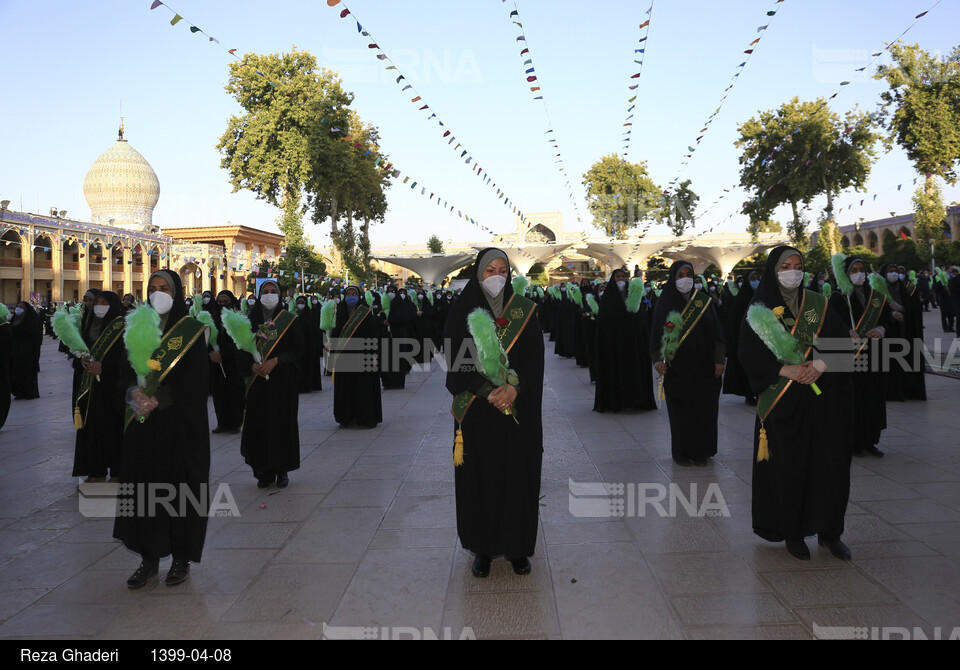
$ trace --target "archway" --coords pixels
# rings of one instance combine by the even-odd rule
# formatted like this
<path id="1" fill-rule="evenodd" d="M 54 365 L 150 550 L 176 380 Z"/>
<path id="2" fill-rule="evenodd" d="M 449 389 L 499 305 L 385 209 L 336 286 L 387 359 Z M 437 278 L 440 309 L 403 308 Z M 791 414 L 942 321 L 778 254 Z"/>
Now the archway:
<path id="1" fill-rule="evenodd" d="M 180 276 L 185 296 L 198 293 L 197 287 L 199 284 L 201 271 L 195 262 L 190 262 L 181 267 L 178 272 Z"/>
<path id="2" fill-rule="evenodd" d="M 841 240 L 841 246 L 842 248 L 847 249 L 850 247 L 850 243 L 849 238 L 845 235 L 844 235 Z"/>
<path id="3" fill-rule="evenodd" d="M 868 248 L 875 253 L 879 253 L 878 247 L 879 245 L 878 235 L 874 232 L 870 232 L 868 236 Z"/>

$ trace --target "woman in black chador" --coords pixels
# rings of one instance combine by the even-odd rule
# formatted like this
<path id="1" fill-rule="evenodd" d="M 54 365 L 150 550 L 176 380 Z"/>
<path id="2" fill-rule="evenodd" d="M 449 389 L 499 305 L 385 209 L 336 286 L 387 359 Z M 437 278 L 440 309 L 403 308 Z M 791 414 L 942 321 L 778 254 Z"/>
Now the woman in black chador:
<path id="1" fill-rule="evenodd" d="M 277 488 L 285 488 L 289 483 L 288 472 L 300 468 L 300 450 L 298 420 L 299 401 L 298 396 L 300 367 L 303 360 L 303 337 L 299 319 L 281 307 L 279 284 L 272 279 L 261 283 L 258 303 L 250 311 L 251 328 L 257 335 L 257 345 L 262 363 L 256 363 L 250 354 L 242 351 L 238 355 L 241 374 L 250 377 L 247 386 L 241 448 L 246 463 L 251 466 L 259 488 L 266 488 L 276 480 Z"/>
<path id="2" fill-rule="evenodd" d="M 18 399 L 35 399 L 40 397 L 38 385 L 39 362 L 42 343 L 42 321 L 34 309 L 29 303 L 21 301 L 16 305 L 11 323 L 14 342 L 14 355 L 12 367 L 11 390 L 14 397 Z"/>
<path id="3" fill-rule="evenodd" d="M 848 560 L 851 552 L 840 539 L 844 529 L 844 517 L 849 495 L 852 450 L 843 427 L 849 419 L 850 380 L 847 372 L 823 372 L 824 367 L 809 350 L 804 364 L 786 364 L 779 360 L 751 324 L 750 310 L 741 328 L 739 354 L 753 391 L 760 395 L 754 435 L 752 493 L 753 530 L 759 536 L 771 542 L 785 541 L 789 553 L 800 560 L 809 560 L 810 554 L 804 538 L 816 534 L 821 545 L 827 547 L 835 557 Z M 771 252 L 750 309 L 757 305 L 782 312 L 782 323 L 812 335 L 819 327 L 819 340 L 849 341 L 849 329 L 836 316 L 820 293 L 802 290 L 803 258 L 796 248 L 781 246 Z M 823 394 L 817 395 L 811 384 L 816 384 Z M 758 461 L 764 450 L 768 457 Z M 777 401 L 767 410 L 771 398 Z"/>
<path id="4" fill-rule="evenodd" d="M 615 412 L 627 409 L 656 410 L 656 404 L 653 385 L 652 366 L 648 357 L 649 350 L 650 321 L 647 304 L 642 301 L 644 288 L 640 279 L 628 287 L 629 278 L 625 270 L 619 269 L 614 271 L 599 304 L 597 357 L 598 361 L 594 411 L 601 412 L 611 411 Z M 630 296 L 630 291 L 640 291 L 635 295 Z"/>
<path id="5" fill-rule="evenodd" d="M 126 365 L 121 372 L 121 388 L 128 389 L 122 460 L 120 475 L 123 484 L 131 489 L 126 496 L 121 487 L 120 510 L 126 503 L 133 512 L 116 517 L 113 535 L 141 557 L 141 565 L 126 582 L 130 589 L 142 588 L 157 573 L 159 559 L 172 554 L 173 561 L 165 580 L 168 587 L 180 584 L 188 578 L 191 562 L 200 562 L 206 534 L 210 456 L 209 431 L 207 407 L 209 362 L 203 324 L 188 316 L 179 275 L 168 270 L 160 270 L 151 274 L 147 290 L 150 305 L 139 309 L 155 309 L 160 316 L 161 345 L 150 358 L 161 363 L 162 381 L 151 397 L 138 387 L 133 367 Z"/>
<path id="6" fill-rule="evenodd" d="M 529 574 L 530 560 L 536 546 L 543 439 L 541 411 L 544 367 L 544 342 L 534 303 L 520 295 L 515 296 L 511 285 L 509 261 L 503 252 L 491 247 L 479 253 L 471 279 L 451 309 L 443 339 L 448 342 L 446 387 L 454 397 L 453 411 L 460 428 L 455 444 L 462 439 L 462 463 L 455 467 L 457 526 L 462 547 L 476 555 L 472 570 L 476 578 L 488 576 L 492 557 L 503 556 L 511 562 L 515 574 Z M 477 309 L 486 311 L 495 322 L 495 327 L 515 377 L 508 376 L 507 384 L 497 385 L 481 373 L 467 319 Z M 454 461 L 459 463 L 457 447 Z"/>
<path id="7" fill-rule="evenodd" d="M 677 261 L 671 266 L 668 282 L 661 295 L 654 312 L 650 340 L 650 354 L 658 372 L 664 376 L 663 383 L 671 430 L 673 460 L 680 465 L 704 465 L 717 453 L 719 400 L 725 357 L 724 339 L 715 302 L 703 291 L 693 289 L 694 267 L 687 261 Z M 682 339 L 671 361 L 664 361 L 661 346 L 665 328 L 675 331 L 678 340 Z M 669 316 L 675 312 L 681 315 L 682 326 L 678 327 L 671 322 L 672 329 L 666 326 Z"/>
<path id="8" fill-rule="evenodd" d="M 326 368 L 333 371 L 334 403 L 334 418 L 343 429 L 354 423 L 366 428 L 375 428 L 382 420 L 380 377 L 376 360 L 376 345 L 365 346 L 364 342 L 374 342 L 380 331 L 383 319 L 364 301 L 362 292 L 358 286 L 352 285 L 344 290 L 343 299 L 337 306 L 336 323 L 330 334 L 330 350 Z"/>
<path id="9" fill-rule="evenodd" d="M 88 345 L 93 358 L 82 363 L 84 370 L 75 411 L 75 419 L 83 423 L 76 433 L 73 477 L 87 477 L 88 482 L 104 481 L 109 471 L 117 479 L 121 465 L 125 403 L 119 379 L 121 371 L 128 365 L 123 335 L 125 313 L 119 295 L 109 291 L 100 291 L 92 310 L 99 320 L 98 337 Z"/>

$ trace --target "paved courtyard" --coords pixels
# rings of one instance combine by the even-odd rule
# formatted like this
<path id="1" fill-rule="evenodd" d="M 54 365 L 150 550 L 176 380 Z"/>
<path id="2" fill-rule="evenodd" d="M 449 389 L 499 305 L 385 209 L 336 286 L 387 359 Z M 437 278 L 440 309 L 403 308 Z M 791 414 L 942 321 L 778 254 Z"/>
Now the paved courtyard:
<path id="1" fill-rule="evenodd" d="M 616 415 L 592 413 L 593 393 L 586 370 L 553 355 L 548 344 L 543 415 L 545 438 L 539 542 L 531 576 L 516 577 L 505 561 L 495 561 L 488 580 L 470 576 L 471 556 L 457 546 L 451 452 L 453 425 L 440 367 L 409 376 L 406 389 L 383 394 L 384 423 L 374 430 L 340 429 L 333 420 L 330 378 L 324 377 L 324 391 L 300 396 L 301 469 L 291 473 L 290 488 L 261 490 L 239 454 L 239 435 L 212 435 L 211 491 L 227 483 L 241 515 L 210 518 L 205 555 L 184 585 L 170 588 L 161 583 L 170 559 L 161 562 L 161 581 L 130 592 L 124 583 L 140 560 L 112 539 L 112 520 L 88 518 L 79 512 L 77 480 L 70 477 L 74 437 L 69 401 L 70 369 L 52 340 L 44 338 L 39 400 L 15 401 L 0 436 L 0 638 L 139 639 L 226 639 L 351 637 L 602 638 L 791 638 L 960 634 L 960 381 L 927 374 L 928 402 L 890 403 L 882 445 L 886 458 L 855 458 L 845 537 L 855 560 L 841 563 L 810 539 L 812 561 L 800 562 L 752 534 L 750 509 L 753 408 L 730 396 L 721 397 L 719 454 L 706 469 L 676 467 L 671 460 L 666 410 Z M 675 515 L 661 516 L 656 505 L 637 505 L 637 494 L 678 491 L 689 497 L 695 484 L 701 501 L 717 503 L 702 515 L 688 513 L 680 500 Z M 611 516 L 602 491 L 581 491 L 571 500 L 571 482 L 626 484 L 606 497 L 624 501 L 624 516 Z M 928 340 L 941 335 L 938 316 L 927 314 Z M 599 516 L 582 517 L 583 506 L 600 500 Z"/>

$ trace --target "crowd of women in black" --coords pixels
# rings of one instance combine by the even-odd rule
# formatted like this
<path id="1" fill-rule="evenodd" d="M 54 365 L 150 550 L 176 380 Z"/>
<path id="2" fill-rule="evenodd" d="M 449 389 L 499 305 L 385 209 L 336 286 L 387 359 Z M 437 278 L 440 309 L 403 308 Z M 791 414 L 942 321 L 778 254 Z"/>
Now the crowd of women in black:
<path id="1" fill-rule="evenodd" d="M 720 393 L 741 396 L 759 408 L 754 444 L 754 523 L 757 534 L 774 541 L 786 540 L 792 555 L 805 558 L 804 537 L 815 533 L 840 558 L 850 557 L 840 538 L 849 482 L 849 454 L 883 455 L 877 447 L 886 420 L 886 401 L 926 398 L 922 368 L 892 368 L 860 374 L 822 376 L 809 351 L 790 365 L 770 349 L 747 317 L 752 305 L 768 306 L 789 332 L 806 319 L 819 323 L 817 334 L 849 338 L 853 344 L 897 336 L 907 342 L 922 341 L 922 315 L 930 301 L 939 306 L 947 332 L 960 300 L 960 272 L 939 273 L 932 282 L 889 264 L 877 269 L 882 282 L 866 281 L 868 270 L 861 259 L 847 258 L 803 284 L 802 255 L 788 246 L 772 251 L 764 270 L 749 271 L 723 284 L 696 275 L 690 262 L 675 262 L 666 281 L 657 286 L 620 268 L 605 282 L 588 280 L 525 291 L 556 354 L 588 369 L 595 388 L 594 411 L 656 410 L 660 398 L 666 403 L 671 431 L 671 454 L 678 465 L 705 465 L 717 452 Z M 260 488 L 289 486 L 289 473 L 300 467 L 297 393 L 322 391 L 324 375 L 334 375 L 334 419 L 343 427 L 373 427 L 382 421 L 381 390 L 402 389 L 413 364 L 428 364 L 440 349 L 456 297 L 453 292 L 390 286 L 381 292 L 354 285 L 337 287 L 324 296 L 298 294 L 285 304 L 277 281 L 264 280 L 253 295 L 238 298 L 229 291 L 185 297 L 177 274 L 161 270 L 151 276 L 148 302 L 160 316 L 159 345 L 148 362 L 161 372 L 153 384 L 145 384 L 126 348 L 125 321 L 138 307 L 133 296 L 92 289 L 85 293 L 79 331 L 91 354 L 79 358 L 62 345 L 74 369 L 71 405 L 77 429 L 73 475 L 86 481 L 165 482 L 186 485 L 196 498 L 209 475 L 209 429 L 205 402 L 212 397 L 217 424 L 212 433 L 242 432 L 240 450 Z M 199 562 L 206 528 L 202 515 L 179 519 L 139 514 L 117 520 L 115 535 L 143 559 L 128 584 L 137 589 L 156 573 L 159 558 L 172 554 L 175 562 L 165 581 L 174 586 L 187 578 L 190 562 Z M 37 378 L 43 319 L 28 302 L 19 302 L 11 315 L 0 315 L 0 420 L 6 416 L 10 398 L 39 398 Z M 256 347 L 237 346 L 223 320 L 227 311 L 246 314 Z M 346 363 L 359 341 L 371 342 L 364 367 Z M 772 407 L 763 402 L 765 392 L 785 384 Z M 828 481 L 830 503 L 809 500 Z M 862 346 L 855 356 L 876 357 L 877 346 Z M 165 347 L 172 352 L 176 366 L 163 363 Z M 211 318 L 198 321 L 192 301 Z M 178 443 L 176 459 L 162 445 Z M 216 339 L 202 324 L 213 322 Z"/>

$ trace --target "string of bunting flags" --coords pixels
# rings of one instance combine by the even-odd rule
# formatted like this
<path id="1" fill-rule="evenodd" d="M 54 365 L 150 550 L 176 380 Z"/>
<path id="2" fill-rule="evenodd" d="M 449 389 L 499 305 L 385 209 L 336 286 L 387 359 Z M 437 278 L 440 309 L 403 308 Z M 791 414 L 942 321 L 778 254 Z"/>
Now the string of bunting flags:
<path id="1" fill-rule="evenodd" d="M 783 136 L 772 152 L 760 163 L 763 165 L 773 160 L 776 154 L 783 150 L 784 144 L 791 141 L 793 136 L 813 119 L 800 124 Z M 937 1 L 927 10 L 916 15 L 912 23 L 899 34 L 897 38 L 888 44 L 894 44 L 917 25 L 919 21 L 940 4 L 942 0 Z M 852 81 L 843 80 L 834 93 L 822 101 L 818 107 L 812 112 L 811 117 L 824 108 L 828 106 L 830 101 L 836 98 Z M 720 201 L 739 188 L 739 183 L 728 189 L 723 189 L 723 193 L 713 202 L 710 208 L 696 217 L 697 221 L 701 219 L 715 207 Z M 855 69 L 856 73 L 864 72 L 874 64 L 883 54 L 886 48 L 872 54 L 867 64 Z M 768 186 L 760 195 L 753 198 L 754 203 L 759 201 L 787 178 L 783 177 Z M 794 174 L 801 168 L 805 169 L 822 156 L 822 151 L 804 161 L 802 166 L 798 165 L 790 174 Z M 718 226 L 722 225 L 733 216 L 742 212 L 744 205 L 740 205 L 737 210 L 725 218 L 717 225 L 699 234 L 702 235 L 711 232 Z M 872 194 L 872 200 L 876 200 L 877 196 L 895 188 L 899 191 L 903 184 Z M 849 135 L 855 131 L 857 127 L 847 127 L 844 134 Z M 876 118 L 876 114 L 872 113 L 867 116 L 868 121 Z M 860 200 L 861 207 L 867 198 Z M 850 209 L 855 205 L 851 204 L 846 209 Z"/>
<path id="2" fill-rule="evenodd" d="M 190 26 L 190 32 L 196 34 L 202 34 L 234 58 L 240 60 L 237 54 L 238 48 L 225 49 L 221 44 L 219 40 L 190 22 L 168 5 L 160 0 L 153 0 L 149 9 L 153 10 L 162 6 L 175 15 L 170 23 L 173 27 L 182 21 Z M 449 213 L 457 212 L 458 217 L 480 228 L 490 234 L 494 234 L 493 229 L 487 227 L 441 196 L 435 191 L 431 191 L 429 197 L 430 201 L 436 200 L 436 205 L 441 206 Z M 386 168 L 387 172 L 395 179 L 403 178 L 402 184 L 410 184 L 411 190 L 415 190 L 416 186 L 422 183 L 408 174 L 397 169 L 390 163 Z M 499 199 L 504 199 L 506 194 L 494 183 L 484 171 L 482 175 L 486 183 L 491 183 L 495 187 Z M 367 147 L 362 155 L 375 155 L 377 166 L 382 160 L 381 154 Z M 524 216 L 519 212 L 514 203 L 512 211 L 525 220 Z M 427 197 L 427 187 L 421 187 L 420 195 Z M 330 133 L 340 133 L 345 131 L 339 128 L 332 128 Z M 513 201 L 507 197 L 504 202 L 505 206 L 510 207 Z M 349 135 L 345 135 L 341 139 L 348 142 L 354 141 Z M 279 84 L 268 79 L 268 83 L 276 88 Z M 364 144 L 354 143 L 355 148 L 364 148 Z M 477 164 L 478 175 L 481 174 L 481 167 Z M 258 75 L 266 77 L 264 73 L 257 71 Z M 330 6 L 338 4 L 328 0 Z M 321 119 L 321 123 L 326 123 L 326 119 Z M 342 18 L 348 14 L 341 13 Z M 467 162 L 472 162 L 472 156 Z"/>
<path id="3" fill-rule="evenodd" d="M 712 124 L 720 112 L 732 89 L 754 54 L 757 46 L 764 36 L 771 23 L 772 18 L 777 14 L 778 8 L 766 11 L 766 16 L 770 19 L 766 24 L 758 26 L 756 31 L 760 35 L 748 44 L 748 48 L 743 52 L 748 57 L 736 66 L 735 71 L 716 108 L 704 124 L 693 144 L 686 147 L 689 153 L 685 154 L 681 163 L 676 177 L 668 183 L 668 195 L 680 182 L 685 166 L 689 164 L 690 160 Z M 785 0 L 775 0 L 775 6 L 781 4 Z"/>
<path id="4" fill-rule="evenodd" d="M 460 151 L 459 158 L 487 185 L 496 191 L 496 195 L 499 200 L 503 200 L 505 205 L 525 223 L 526 218 L 522 211 L 516 204 L 482 167 L 474 157 L 443 122 L 437 113 L 426 101 L 423 95 L 418 92 L 398 67 L 381 48 L 373 36 L 365 30 L 356 16 L 342 0 L 327 0 L 328 6 L 335 7 L 339 5 L 344 6 L 339 15 L 343 19 L 352 15 L 359 34 L 370 39 L 368 49 L 375 51 L 376 58 L 387 63 L 385 69 L 397 72 L 396 85 L 402 86 L 401 91 L 405 93 L 409 91 L 412 96 L 411 103 L 420 105 L 419 111 L 429 112 L 428 121 L 435 119 L 443 130 L 442 137 L 454 151 Z"/>
<path id="5" fill-rule="evenodd" d="M 516 38 L 516 42 L 523 44 L 519 54 L 523 61 L 524 73 L 531 92 L 538 94 L 532 99 L 541 101 L 547 118 L 547 142 L 556 153 L 554 157 L 554 163 L 559 165 L 558 170 L 562 177 L 562 183 L 568 197 L 574 209 L 578 223 L 582 223 L 580 212 L 562 156 L 557 137 L 535 68 L 532 52 L 521 21 L 517 5 L 513 0 L 514 9 L 510 12 L 509 17 L 514 25 L 518 26 L 520 34 Z M 528 228 L 532 227 L 534 223 L 528 223 Z M 501 0 L 503 4 L 507 0 Z"/>
<path id="6" fill-rule="evenodd" d="M 643 69 L 654 5 L 654 0 L 651 0 L 650 8 L 645 13 L 647 19 L 639 25 L 639 29 L 644 31 L 643 35 L 638 42 L 639 46 L 634 49 L 634 63 L 638 65 L 637 72 L 629 78 L 633 83 L 627 88 L 634 93 L 628 100 L 627 116 L 623 125 L 627 129 L 623 134 L 624 145 L 623 149 L 625 158 L 629 155 L 630 145 L 632 136 L 634 112 L 638 96 L 636 92 L 639 86 L 639 82 Z"/>

